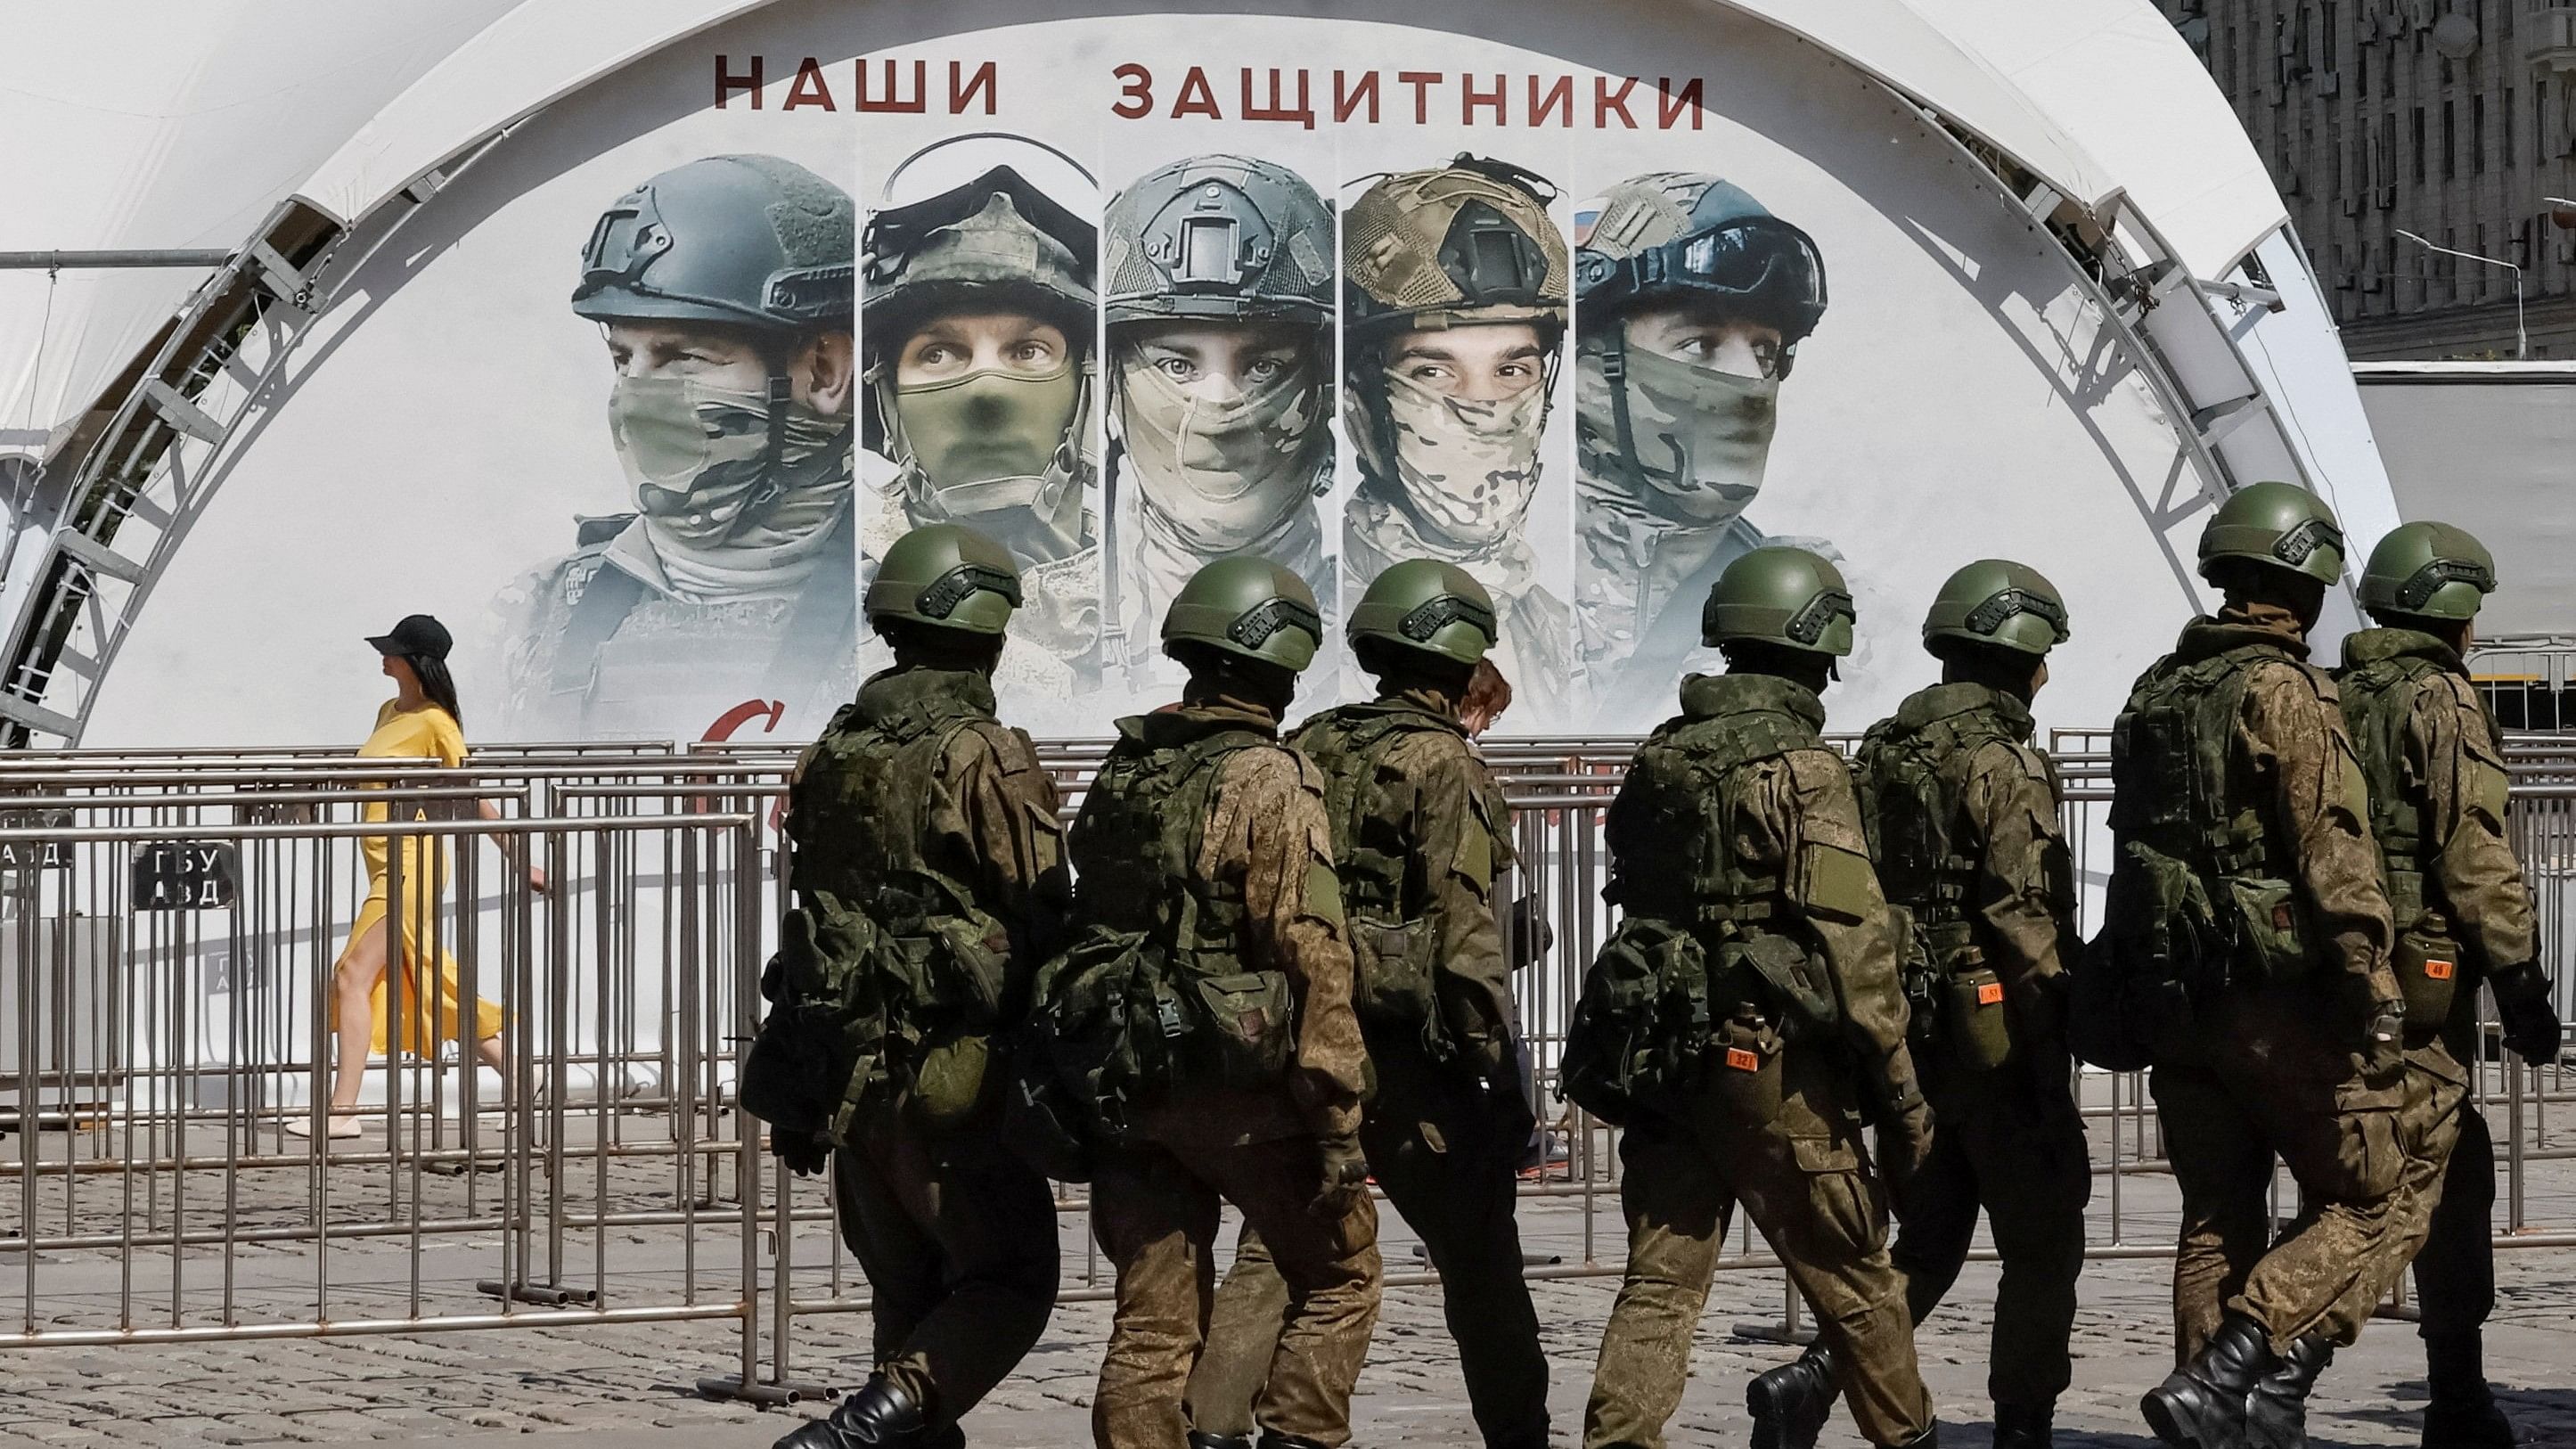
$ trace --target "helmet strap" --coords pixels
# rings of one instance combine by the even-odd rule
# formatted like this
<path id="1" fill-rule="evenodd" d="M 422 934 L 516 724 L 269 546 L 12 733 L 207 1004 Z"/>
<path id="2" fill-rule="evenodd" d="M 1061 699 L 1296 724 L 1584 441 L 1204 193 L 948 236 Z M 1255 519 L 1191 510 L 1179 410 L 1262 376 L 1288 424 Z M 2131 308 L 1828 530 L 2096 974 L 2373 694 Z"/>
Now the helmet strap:
<path id="1" fill-rule="evenodd" d="M 1642 462 L 1635 450 L 1628 388 L 1626 382 L 1625 317 L 1613 317 L 1603 342 L 1602 365 L 1604 378 L 1610 389 L 1618 455 L 1621 469 L 1628 475 L 1622 481 L 1640 497 L 1647 496 L 1649 487 Z"/>

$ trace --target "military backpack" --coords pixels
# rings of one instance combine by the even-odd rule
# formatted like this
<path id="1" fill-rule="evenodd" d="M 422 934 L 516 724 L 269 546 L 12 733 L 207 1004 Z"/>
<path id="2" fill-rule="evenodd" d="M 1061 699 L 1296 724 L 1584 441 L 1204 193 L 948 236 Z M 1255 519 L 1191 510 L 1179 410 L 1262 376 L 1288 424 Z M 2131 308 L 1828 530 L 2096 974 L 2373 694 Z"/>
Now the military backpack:
<path id="1" fill-rule="evenodd" d="M 1670 720 L 1649 737 L 1633 761 L 1615 810 L 1638 813 L 1635 838 L 1669 841 L 1672 848 L 1652 861 L 1620 860 L 1605 895 L 1624 915 L 1587 972 L 1564 1053 L 1564 1094 L 1607 1122 L 1622 1123 L 1636 1113 L 1687 1097 L 1713 1065 L 1751 1070 L 1784 1040 L 1825 1033 L 1840 1020 L 1833 984 L 1803 922 L 1797 922 L 1779 872 L 1748 868 L 1737 854 L 1735 832 L 1753 766 L 1797 751 L 1823 748 L 1815 722 L 1785 707 L 1758 707 Z M 1730 682 L 1757 689 L 1768 681 L 1730 676 Z"/>
<path id="2" fill-rule="evenodd" d="M 980 905 L 972 888 L 924 857 L 921 847 L 937 781 L 956 737 L 967 730 L 1004 730 L 970 700 L 918 699 L 873 721 L 846 705 L 822 734 L 792 785 L 788 828 L 796 846 L 789 879 L 798 902 L 783 919 L 780 946 L 763 971 L 762 992 L 772 1007 L 745 1063 L 741 1096 L 746 1110 L 781 1127 L 847 1139 L 852 1116 L 864 1103 L 912 1086 L 926 1059 L 966 1043 L 981 1065 L 981 1040 L 1002 1025 L 1011 942 L 1007 928 Z"/>

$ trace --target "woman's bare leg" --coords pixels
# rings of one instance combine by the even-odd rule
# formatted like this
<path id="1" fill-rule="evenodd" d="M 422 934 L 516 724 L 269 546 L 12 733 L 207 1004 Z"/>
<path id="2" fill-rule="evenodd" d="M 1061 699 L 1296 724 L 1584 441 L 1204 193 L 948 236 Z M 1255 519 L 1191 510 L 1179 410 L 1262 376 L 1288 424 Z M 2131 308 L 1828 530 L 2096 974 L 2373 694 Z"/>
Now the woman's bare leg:
<path id="1" fill-rule="evenodd" d="M 375 928 L 353 935 L 335 968 L 334 985 L 337 1008 L 336 1037 L 337 1050 L 330 1102 L 335 1121 L 356 1107 L 371 1046 L 373 1031 L 372 993 L 386 971 L 388 955 L 384 928 Z"/>

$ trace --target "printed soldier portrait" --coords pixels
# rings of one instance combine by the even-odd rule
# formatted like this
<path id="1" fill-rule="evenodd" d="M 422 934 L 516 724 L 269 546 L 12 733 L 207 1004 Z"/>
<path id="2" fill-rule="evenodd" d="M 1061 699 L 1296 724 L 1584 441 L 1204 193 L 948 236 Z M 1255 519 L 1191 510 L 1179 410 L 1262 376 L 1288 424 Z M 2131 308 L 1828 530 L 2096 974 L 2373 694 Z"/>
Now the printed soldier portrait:
<path id="1" fill-rule="evenodd" d="M 1217 558 L 1253 554 L 1292 569 L 1329 607 L 1335 591 L 1318 502 L 1332 486 L 1334 217 L 1313 186 L 1285 166 L 1241 156 L 1213 154 L 1174 160 L 1131 182 L 1106 207 L 1103 244 L 1111 474 L 1106 495 L 1120 659 L 1131 683 L 1181 677 L 1159 650 L 1158 623 L 1173 596 L 1200 566 Z"/>
<path id="2" fill-rule="evenodd" d="M 1816 540 L 1768 537 L 1746 517 L 1764 478 L 1781 387 L 1826 305 L 1824 262 L 1810 236 L 1731 183 L 1707 173 L 1655 172 L 1622 181 L 1575 211 L 1577 532 L 1575 607 L 1584 666 L 1596 707 L 1610 710 L 1661 709 L 1700 640 L 1700 604 L 1726 564 L 1764 543 L 1791 542 L 1840 558 Z"/>
<path id="3" fill-rule="evenodd" d="M 1544 696 L 1572 678 L 1571 617 L 1562 600 L 1541 583 L 1527 527 L 1544 466 L 1543 445 L 1568 311 L 1568 253 L 1549 206 L 1558 193 L 1545 179 L 1508 162 L 1461 153 L 1442 166 L 1381 176 L 1348 206 L 1343 225 L 1344 421 L 1362 475 L 1344 513 L 1343 592 L 1351 598 L 1392 562 L 1422 556 L 1460 565 L 1493 594 L 1501 635 L 1495 663 L 1515 684 Z"/>
<path id="4" fill-rule="evenodd" d="M 861 238 L 861 328 L 864 444 L 872 471 L 860 573 L 911 527 L 944 522 L 969 526 L 1008 547 L 1023 571 L 1024 603 L 996 682 L 1007 691 L 1062 696 L 1093 687 L 1099 666 L 1101 554 L 1093 494 L 1099 473 L 1092 429 L 1098 204 L 1087 173 L 1038 142 L 983 134 L 972 151 L 948 152 L 948 141 L 926 146 L 895 167 Z M 968 180 L 941 184 L 967 156 L 980 167 Z"/>
<path id="5" fill-rule="evenodd" d="M 630 484 L 633 511 L 576 520 L 570 551 L 526 574 L 497 600 L 502 619 L 503 733 L 518 739 L 696 738 L 739 705 L 768 704 L 812 727 L 854 684 L 853 489 L 855 208 L 849 193 L 806 168 L 770 155 L 720 155 L 693 161 L 646 179 L 601 212 L 582 247 L 571 311 L 599 329 L 607 388 L 607 438 Z"/>

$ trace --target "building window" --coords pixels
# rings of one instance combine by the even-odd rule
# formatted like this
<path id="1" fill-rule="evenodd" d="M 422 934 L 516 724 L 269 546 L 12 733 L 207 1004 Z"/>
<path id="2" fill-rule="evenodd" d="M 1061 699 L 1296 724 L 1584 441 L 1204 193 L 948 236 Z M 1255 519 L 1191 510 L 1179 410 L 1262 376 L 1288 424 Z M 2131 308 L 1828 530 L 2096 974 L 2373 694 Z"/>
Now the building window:
<path id="1" fill-rule="evenodd" d="M 2455 109 L 2454 102 L 2444 101 L 2441 108 L 2441 175 L 2446 180 L 2454 178 L 2457 174 L 2456 167 L 2457 139 Z"/>
<path id="2" fill-rule="evenodd" d="M 2469 145 L 2470 167 L 2472 174 L 2483 175 L 2487 169 L 2485 141 L 2486 131 L 2486 108 L 2484 95 L 2473 95 L 2470 99 L 2470 122 Z"/>
<path id="3" fill-rule="evenodd" d="M 2499 127 L 2499 138 L 2501 145 L 2501 166 L 2509 172 L 2516 165 L 2515 152 L 2515 93 L 2512 87 L 2505 87 L 2502 93 L 2501 115 L 2504 123 Z"/>
<path id="4" fill-rule="evenodd" d="M 2488 292 L 2490 267 L 2481 265 L 2474 268 L 2475 276 L 2472 293 L 2475 300 L 2484 301 Z M 2482 257 L 2491 255 L 2487 249 L 2487 227 L 2481 222 L 2474 227 L 2471 251 Z"/>
<path id="5" fill-rule="evenodd" d="M 2361 43 L 2356 46 L 2355 58 L 2356 68 L 2356 79 L 2353 93 L 2356 99 L 2368 97 L 2370 85 L 2370 70 L 2368 43 Z"/>
<path id="6" fill-rule="evenodd" d="M 2439 257 L 2438 273 L 2447 279 L 2447 299 L 2455 304 L 2460 298 L 2460 276 L 2463 269 L 2460 257 L 2444 254 Z M 2446 228 L 2442 234 L 2442 245 L 2449 252 L 2455 252 L 2459 249 L 2456 229 Z"/>
<path id="7" fill-rule="evenodd" d="M 2532 262 L 2530 246 L 2533 222 L 2531 218 L 2525 217 L 2518 223 L 2511 259 L 2518 267 L 2529 268 Z"/>
<path id="8" fill-rule="evenodd" d="M 2381 70 L 2381 99 L 2394 99 L 2396 64 L 2396 40 L 2392 37 L 2385 42 Z"/>
<path id="9" fill-rule="evenodd" d="M 2412 109 L 2412 180 L 2420 184 L 2426 180 L 2426 161 L 2427 121 L 2425 108 L 2419 106 Z"/>

